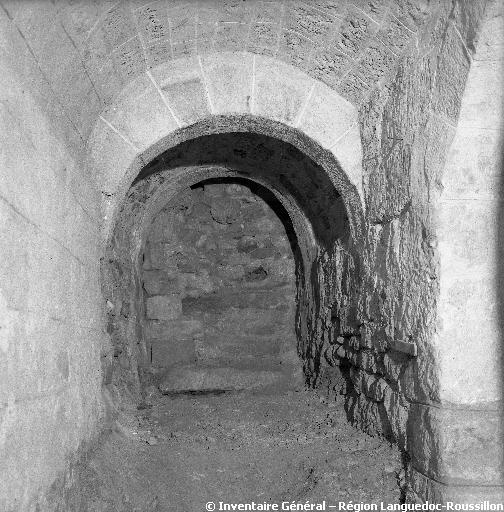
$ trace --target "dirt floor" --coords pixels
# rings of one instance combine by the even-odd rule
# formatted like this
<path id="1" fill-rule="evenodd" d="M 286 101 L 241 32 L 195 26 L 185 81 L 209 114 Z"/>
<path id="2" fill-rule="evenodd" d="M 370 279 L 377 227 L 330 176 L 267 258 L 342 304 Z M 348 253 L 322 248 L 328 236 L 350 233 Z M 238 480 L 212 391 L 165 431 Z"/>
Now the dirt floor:
<path id="1" fill-rule="evenodd" d="M 340 503 L 400 503 L 401 463 L 399 453 L 385 441 L 370 437 L 348 424 L 342 406 L 309 390 L 291 391 L 272 393 L 245 392 L 188 394 L 155 397 L 121 413 L 115 429 L 94 451 L 87 465 L 85 483 L 88 512 L 149 512 L 153 511 L 196 512 L 207 510 L 342 510 Z M 301 504 L 304 508 L 282 508 L 283 507 Z M 237 504 L 248 504 L 249 508 L 236 508 Z"/>

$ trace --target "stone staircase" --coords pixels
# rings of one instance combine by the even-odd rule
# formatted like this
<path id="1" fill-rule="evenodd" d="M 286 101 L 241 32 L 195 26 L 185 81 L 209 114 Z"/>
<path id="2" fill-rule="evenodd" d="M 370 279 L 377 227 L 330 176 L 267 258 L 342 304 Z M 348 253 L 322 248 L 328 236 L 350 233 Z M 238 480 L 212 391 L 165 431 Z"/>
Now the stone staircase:
<path id="1" fill-rule="evenodd" d="M 296 354 L 293 311 L 292 304 L 286 304 L 285 297 L 292 297 L 293 287 L 280 286 L 275 288 L 245 289 L 237 293 L 235 289 L 227 293 L 223 290 L 217 295 L 183 299 L 183 316 L 188 322 L 199 323 L 205 327 L 193 336 L 194 349 L 192 361 L 172 366 L 165 374 L 159 386 L 163 393 L 232 391 L 241 390 L 268 390 L 300 387 L 303 383 L 301 366 Z M 170 350 L 169 345 L 164 350 Z"/>

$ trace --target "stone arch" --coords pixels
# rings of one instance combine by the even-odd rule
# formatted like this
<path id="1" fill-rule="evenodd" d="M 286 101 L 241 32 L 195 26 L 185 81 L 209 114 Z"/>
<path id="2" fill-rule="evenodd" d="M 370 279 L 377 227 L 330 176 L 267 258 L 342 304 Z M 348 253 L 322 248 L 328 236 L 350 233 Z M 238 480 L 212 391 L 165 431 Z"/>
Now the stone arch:
<path id="1" fill-rule="evenodd" d="M 132 81 L 102 114 L 88 142 L 88 167 L 102 196 L 102 253 L 105 262 L 104 277 L 105 294 L 113 306 L 109 314 L 109 330 L 128 340 L 127 354 L 136 351 L 134 339 L 140 328 L 134 315 L 129 314 L 131 303 L 137 300 L 139 286 L 132 252 L 124 267 L 129 283 L 122 291 L 110 287 L 116 268 L 109 244 L 121 205 L 139 172 L 162 153 L 187 141 L 201 136 L 240 132 L 260 134 L 289 144 L 305 155 L 319 167 L 343 201 L 349 225 L 352 250 L 342 253 L 336 249 L 329 254 L 314 247 L 309 262 L 304 263 L 307 282 L 301 287 L 302 295 L 296 323 L 302 332 L 298 335 L 298 353 L 305 355 L 306 373 L 318 378 L 318 366 L 323 359 L 322 350 L 328 336 L 333 336 L 326 327 L 331 323 L 330 317 L 339 278 L 335 266 L 349 264 L 351 268 L 362 268 L 360 245 L 363 241 L 364 218 L 362 184 L 362 154 L 357 109 L 335 91 L 292 66 L 268 57 L 230 52 L 221 54 L 183 59 L 161 65 Z M 137 362 L 133 357 L 132 367 L 134 375 Z"/>
<path id="2" fill-rule="evenodd" d="M 208 179 L 217 178 L 243 178 L 242 169 L 247 166 L 239 166 L 235 168 L 231 168 L 219 165 L 203 165 L 191 167 L 180 167 L 173 171 L 161 174 L 148 204 L 146 204 L 142 213 L 139 217 L 136 230 L 140 233 L 146 233 L 147 230 L 156 214 L 171 200 L 186 187 Z M 313 259 L 314 255 L 308 253 L 316 244 L 311 224 L 301 212 L 293 197 L 285 190 L 278 190 L 272 187 L 268 181 L 253 175 L 246 175 L 247 180 L 258 184 L 271 191 L 288 213 L 298 240 L 299 248 L 304 262 Z M 135 258 L 141 249 L 145 242 L 142 238 L 140 245 L 136 247 Z"/>
<path id="3" fill-rule="evenodd" d="M 88 166 L 103 197 L 103 241 L 108 238 L 113 221 L 114 212 L 140 169 L 166 149 L 198 135 L 238 131 L 255 132 L 273 136 L 292 144 L 310 157 L 325 169 L 334 185 L 343 197 L 350 217 L 354 239 L 362 224 L 362 156 L 357 109 L 335 91 L 296 68 L 271 58 L 242 52 L 228 52 L 200 57 L 191 57 L 160 65 L 132 81 L 101 116 L 88 142 Z"/>
<path id="4" fill-rule="evenodd" d="M 115 375 L 114 384 L 125 385 L 130 390 L 139 391 L 141 370 L 149 366 L 150 344 L 145 335 L 145 328 L 142 313 L 145 309 L 144 296 L 141 283 L 142 259 L 146 249 L 146 238 L 153 220 L 162 209 L 179 194 L 187 191 L 189 187 L 213 178 L 237 178 L 243 182 L 243 174 L 238 170 L 215 165 L 183 167 L 156 172 L 136 182 L 130 189 L 121 207 L 112 236 L 105 250 L 105 260 L 102 266 L 103 278 L 103 291 L 112 309 L 109 313 L 109 330 L 115 350 L 122 354 L 128 354 L 121 362 L 121 372 L 111 371 Z M 314 263 L 317 255 L 315 242 L 310 224 L 288 193 L 282 194 L 275 190 L 274 194 L 288 213 L 295 235 L 293 253 L 296 270 L 296 281 L 298 292 L 305 287 L 306 280 L 305 276 L 310 274 L 310 264 Z M 254 182 L 271 191 L 271 184 L 257 176 L 246 176 L 245 181 Z M 290 354 L 288 366 L 292 366 L 292 359 L 295 355 L 295 342 L 289 349 Z M 294 364 L 291 371 L 298 372 L 298 364 Z"/>
<path id="5" fill-rule="evenodd" d="M 139 172 L 163 152 L 184 142 L 203 135 L 242 132 L 261 134 L 289 143 L 316 163 L 323 171 L 342 198 L 349 221 L 354 256 L 349 258 L 362 268 L 357 244 L 362 244 L 364 224 L 362 181 L 362 154 L 357 109 L 335 91 L 292 66 L 268 57 L 241 52 L 228 52 L 200 57 L 192 57 L 162 64 L 131 81 L 100 117 L 88 141 L 88 170 L 95 179 L 102 198 L 101 251 L 105 262 L 109 261 L 110 242 L 121 205 Z M 313 348 L 307 340 L 311 336 L 322 338 L 323 325 L 331 321 L 317 319 L 323 309 L 330 312 L 335 287 L 320 276 L 320 284 L 304 287 L 304 324 L 313 323 L 312 335 L 306 327 L 301 350 L 307 353 L 307 360 L 321 360 L 322 342 Z M 130 285 L 109 311 L 109 331 L 115 330 L 114 318 L 119 320 L 121 336 L 130 339 L 129 353 L 134 349 L 133 339 L 139 328 L 134 317 L 123 314 L 122 310 L 137 293 L 138 282 L 130 260 L 127 265 Z M 334 266 L 337 255 L 329 257 L 314 250 L 307 267 Z M 105 284 L 117 269 L 106 263 L 103 276 Z M 328 287 L 332 289 L 320 298 L 314 290 Z M 317 272 L 304 268 L 310 280 L 317 279 Z M 109 288 L 104 295 L 111 297 L 118 294 Z M 330 282 L 334 280 L 334 271 L 329 270 Z"/>
<path id="6" fill-rule="evenodd" d="M 262 135 L 251 131 L 211 134 L 188 139 L 159 155 L 136 176 L 124 199 L 118 207 L 113 220 L 113 230 L 105 242 L 103 271 L 104 294 L 113 309 L 109 314 L 109 331 L 119 352 L 131 354 L 131 360 L 122 365 L 132 370 L 126 380 L 130 388 L 140 385 L 136 374 L 137 363 L 147 362 L 145 342 L 142 338 L 141 311 L 143 311 L 140 278 L 141 256 L 144 240 L 145 228 L 156 209 L 165 204 L 181 189 L 212 177 L 246 177 L 263 185 L 275 194 L 289 214 L 296 233 L 300 257 L 297 263 L 297 281 L 298 309 L 297 315 L 298 339 L 306 340 L 297 347 L 300 352 L 307 352 L 304 363 L 312 359 L 310 337 L 322 339 L 321 332 L 329 319 L 317 322 L 316 318 L 331 311 L 330 307 L 337 285 L 326 283 L 321 273 L 323 266 L 335 266 L 335 260 L 360 259 L 354 239 L 362 227 L 359 217 L 349 218 L 346 206 L 325 169 L 292 145 L 274 137 Z M 215 139 L 219 149 L 214 152 L 222 157 L 227 149 L 249 147 L 251 155 L 259 148 L 266 154 L 282 154 L 282 164 L 288 171 L 276 171 L 279 160 L 256 162 L 253 156 L 246 158 L 241 150 L 238 162 L 229 161 L 225 166 L 218 160 L 207 165 L 198 161 L 197 144 L 213 155 L 206 139 Z M 177 156 L 189 154 L 193 158 Z M 302 176 L 299 182 L 295 176 Z"/>

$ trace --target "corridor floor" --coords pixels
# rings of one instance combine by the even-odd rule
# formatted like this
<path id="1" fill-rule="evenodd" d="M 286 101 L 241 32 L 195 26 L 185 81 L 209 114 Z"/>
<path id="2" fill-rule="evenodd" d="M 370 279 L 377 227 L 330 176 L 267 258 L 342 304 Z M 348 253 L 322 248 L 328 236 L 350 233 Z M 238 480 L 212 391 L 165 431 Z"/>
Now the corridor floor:
<path id="1" fill-rule="evenodd" d="M 198 512 L 206 510 L 267 510 L 266 504 L 277 504 L 275 511 L 294 504 L 313 507 L 304 509 L 344 510 L 339 503 L 399 503 L 400 458 L 396 449 L 382 440 L 370 437 L 348 424 L 342 406 L 320 397 L 311 390 L 256 394 L 249 392 L 216 394 L 185 394 L 158 397 L 129 411 L 123 411 L 115 430 L 97 446 L 88 460 L 84 485 L 87 511 L 92 512 Z M 237 504 L 253 504 L 255 508 L 236 508 Z"/>

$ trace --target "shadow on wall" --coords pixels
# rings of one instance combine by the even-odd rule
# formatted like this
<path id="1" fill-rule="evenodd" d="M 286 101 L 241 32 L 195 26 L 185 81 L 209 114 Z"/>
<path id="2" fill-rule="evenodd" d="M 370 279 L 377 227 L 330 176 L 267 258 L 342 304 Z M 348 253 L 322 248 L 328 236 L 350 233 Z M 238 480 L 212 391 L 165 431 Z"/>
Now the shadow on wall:
<path id="1" fill-rule="evenodd" d="M 220 165 L 224 169 L 237 170 L 237 175 L 253 179 L 259 179 L 295 202 L 312 227 L 312 231 L 317 244 L 329 251 L 336 237 L 347 244 L 350 237 L 350 229 L 348 215 L 343 199 L 334 186 L 326 171 L 309 157 L 294 146 L 272 137 L 250 132 L 240 133 L 233 132 L 214 135 L 204 135 L 184 142 L 162 153 L 143 168 L 134 182 L 133 186 L 148 176 L 158 172 L 185 167 Z"/>

